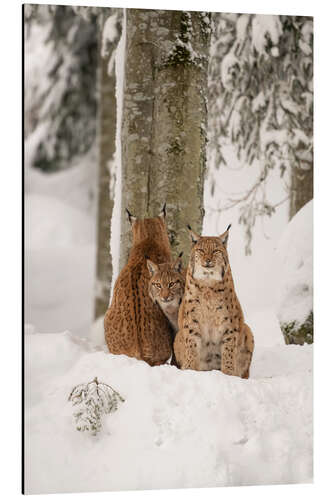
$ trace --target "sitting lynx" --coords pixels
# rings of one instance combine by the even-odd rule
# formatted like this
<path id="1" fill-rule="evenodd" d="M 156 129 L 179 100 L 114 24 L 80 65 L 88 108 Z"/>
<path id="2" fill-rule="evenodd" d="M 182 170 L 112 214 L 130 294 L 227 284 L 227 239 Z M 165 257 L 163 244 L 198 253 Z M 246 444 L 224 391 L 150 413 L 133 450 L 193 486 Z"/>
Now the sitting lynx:
<path id="1" fill-rule="evenodd" d="M 168 320 L 158 306 L 151 301 L 148 291 L 149 274 L 146 263 L 146 254 L 156 263 L 163 263 L 171 260 L 171 254 L 165 219 L 165 205 L 159 217 L 138 220 L 128 212 L 129 218 L 132 228 L 133 244 L 127 265 L 121 271 L 115 285 L 112 302 L 106 313 L 104 321 L 106 343 L 111 353 L 116 354 L 123 354 L 145 361 L 153 366 L 165 363 L 171 357 L 173 333 Z"/>
<path id="2" fill-rule="evenodd" d="M 159 306 L 169 321 L 175 333 L 178 329 L 178 313 L 180 304 L 184 293 L 185 281 L 183 274 L 181 271 L 181 253 L 174 263 L 174 264 L 169 263 L 157 264 L 148 259 L 147 262 L 147 266 L 151 276 L 148 287 L 149 294 L 154 303 L 159 305 Z"/>
<path id="3" fill-rule="evenodd" d="M 220 237 L 200 237 L 189 228 L 193 244 L 186 278 L 185 293 L 179 312 L 179 331 L 176 336 L 174 344 L 175 355 L 179 367 L 183 369 L 206 370 L 221 369 L 223 373 L 248 378 L 254 345 L 253 336 L 250 329 L 244 322 L 242 310 L 235 292 L 227 251 L 227 243 L 230 225 Z"/>

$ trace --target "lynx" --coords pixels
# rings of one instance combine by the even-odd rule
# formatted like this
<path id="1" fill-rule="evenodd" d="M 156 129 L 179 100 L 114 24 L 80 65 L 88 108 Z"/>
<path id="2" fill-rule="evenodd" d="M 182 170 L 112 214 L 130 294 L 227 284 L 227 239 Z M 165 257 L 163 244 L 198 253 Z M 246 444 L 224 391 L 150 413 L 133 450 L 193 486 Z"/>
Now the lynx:
<path id="1" fill-rule="evenodd" d="M 184 276 L 182 272 L 181 253 L 173 264 L 169 263 L 157 264 L 148 259 L 147 262 L 147 266 L 151 276 L 148 287 L 150 297 L 156 305 L 157 303 L 169 321 L 173 329 L 174 333 L 176 333 L 178 329 L 178 313 L 180 304 L 184 293 L 185 283 Z"/>
<path id="2" fill-rule="evenodd" d="M 151 301 L 148 290 L 149 274 L 146 263 L 146 256 L 158 264 L 171 261 L 171 253 L 165 220 L 166 213 L 164 205 L 161 214 L 157 217 L 138 220 L 127 211 L 132 230 L 133 242 L 127 265 L 121 271 L 115 285 L 112 302 L 106 313 L 104 321 L 105 338 L 110 352 L 114 354 L 123 354 L 148 362 L 151 366 L 163 364 L 170 358 L 172 351 L 173 332 L 168 320 L 158 305 Z"/>
<path id="3" fill-rule="evenodd" d="M 236 294 L 228 257 L 227 244 L 230 226 L 222 235 L 215 237 L 203 237 L 198 235 L 189 227 L 192 240 L 192 248 L 186 277 L 185 292 L 179 312 L 179 330 L 174 341 L 174 350 L 178 366 L 182 369 L 207 370 L 217 369 L 228 375 L 234 375 L 244 378 L 248 378 L 254 345 L 253 335 L 249 327 L 245 324 L 241 307 Z"/>

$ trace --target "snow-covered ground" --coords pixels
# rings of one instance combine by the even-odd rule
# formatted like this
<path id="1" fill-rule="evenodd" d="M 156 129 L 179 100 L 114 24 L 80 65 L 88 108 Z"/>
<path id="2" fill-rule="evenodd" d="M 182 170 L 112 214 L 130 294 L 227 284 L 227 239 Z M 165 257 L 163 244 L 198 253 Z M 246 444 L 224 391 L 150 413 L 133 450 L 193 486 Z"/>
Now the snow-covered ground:
<path id="1" fill-rule="evenodd" d="M 271 344 L 262 345 L 260 339 L 266 335 L 265 325 L 275 321 L 267 312 L 266 317 L 254 318 L 257 343 L 250 380 L 226 376 L 217 371 L 205 372 L 181 371 L 169 365 L 152 368 L 145 363 L 122 356 L 114 356 L 102 350 L 93 350 L 87 343 L 68 333 L 46 334 L 25 334 L 27 387 L 25 437 L 26 493 L 41 493 L 220 486 L 310 482 L 312 477 L 312 346 L 285 346 L 281 342 L 278 326 L 274 329 Z M 74 385 L 92 380 L 96 375 L 100 381 L 110 384 L 126 399 L 116 413 L 104 417 L 102 431 L 95 437 L 77 431 L 72 417 L 73 407 L 67 399 Z"/>

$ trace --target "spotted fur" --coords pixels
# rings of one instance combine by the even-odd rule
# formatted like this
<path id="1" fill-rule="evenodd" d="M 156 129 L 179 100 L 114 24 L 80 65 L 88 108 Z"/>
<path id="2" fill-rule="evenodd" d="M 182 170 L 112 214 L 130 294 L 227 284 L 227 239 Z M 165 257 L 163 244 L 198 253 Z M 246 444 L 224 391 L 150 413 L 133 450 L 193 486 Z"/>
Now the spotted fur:
<path id="1" fill-rule="evenodd" d="M 249 327 L 245 324 L 242 310 L 236 294 L 228 257 L 227 246 L 230 225 L 223 234 L 217 237 L 200 237 L 191 230 L 192 246 L 186 279 L 185 292 L 179 312 L 179 330 L 174 341 L 174 350 L 178 366 L 183 369 L 206 370 L 217 369 L 228 375 L 235 375 L 248 379 L 254 345 L 253 336 Z"/>
<path id="2" fill-rule="evenodd" d="M 153 302 L 149 296 L 148 283 L 150 278 L 146 263 L 146 255 L 158 264 L 171 261 L 171 253 L 165 220 L 165 208 L 158 217 L 139 220 L 134 217 L 128 212 L 129 219 L 132 227 L 133 243 L 128 262 L 120 273 L 115 285 L 112 302 L 106 313 L 104 321 L 105 335 L 106 342 L 111 353 L 116 354 L 123 354 L 145 361 L 153 366 L 165 363 L 171 357 L 173 332 L 168 320 L 163 313 L 158 305 Z"/>

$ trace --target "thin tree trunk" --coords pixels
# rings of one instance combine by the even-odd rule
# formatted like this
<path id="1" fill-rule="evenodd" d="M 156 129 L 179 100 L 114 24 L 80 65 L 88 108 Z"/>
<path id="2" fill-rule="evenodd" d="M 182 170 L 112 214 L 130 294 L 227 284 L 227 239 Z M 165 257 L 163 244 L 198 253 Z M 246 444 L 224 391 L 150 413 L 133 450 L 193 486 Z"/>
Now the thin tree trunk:
<path id="1" fill-rule="evenodd" d="M 127 37 L 122 136 L 122 214 L 121 267 L 126 263 L 130 246 L 130 229 L 124 210 L 126 206 L 137 218 L 158 215 L 165 201 L 167 205 L 167 221 L 174 256 L 182 250 L 187 258 L 191 246 L 185 225 L 190 224 L 197 232 L 201 232 L 203 213 L 203 184 L 206 156 L 206 133 L 207 111 L 206 105 L 208 52 L 210 29 L 208 14 L 195 12 L 140 10 L 130 9 L 127 13 Z"/>
<path id="2" fill-rule="evenodd" d="M 110 55 L 102 57 L 100 45 L 99 52 L 99 144 L 98 208 L 97 221 L 97 245 L 96 284 L 95 307 L 95 318 L 104 315 L 109 305 L 110 291 L 110 287 L 112 276 L 112 261 L 110 253 L 111 222 L 114 203 L 114 189 L 115 181 L 114 158 L 116 145 L 115 141 L 116 135 L 116 117 L 117 113 L 116 98 L 116 82 L 115 67 L 109 74 L 109 65 Z M 103 21 L 112 13 L 113 9 L 108 9 L 109 13 L 103 13 L 104 18 Z"/>
<path id="3" fill-rule="evenodd" d="M 291 175 L 291 190 L 289 210 L 289 220 L 309 201 L 313 198 L 313 167 L 308 170 L 294 168 Z"/>

